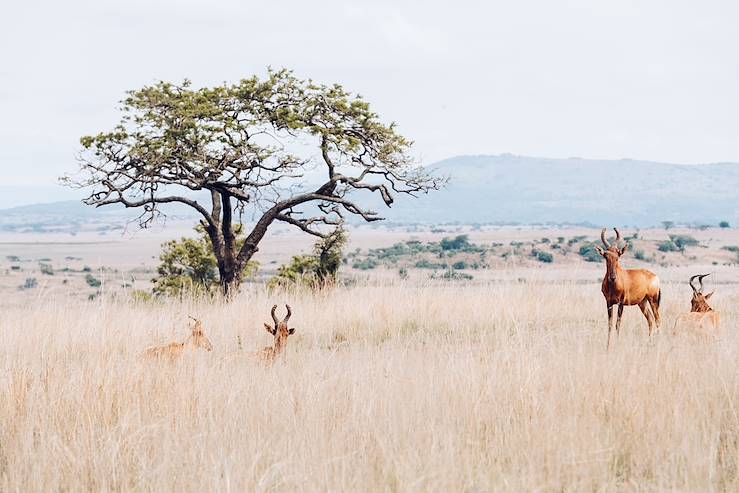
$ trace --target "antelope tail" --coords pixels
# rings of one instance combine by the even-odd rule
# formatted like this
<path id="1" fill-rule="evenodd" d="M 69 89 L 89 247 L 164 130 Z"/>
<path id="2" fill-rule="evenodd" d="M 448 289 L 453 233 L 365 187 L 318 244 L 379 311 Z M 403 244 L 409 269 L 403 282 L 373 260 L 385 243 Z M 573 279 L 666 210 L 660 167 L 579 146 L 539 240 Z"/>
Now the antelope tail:
<path id="1" fill-rule="evenodd" d="M 661 300 L 661 288 L 658 292 L 658 295 L 656 301 L 657 308 L 661 307 L 660 306 Z"/>

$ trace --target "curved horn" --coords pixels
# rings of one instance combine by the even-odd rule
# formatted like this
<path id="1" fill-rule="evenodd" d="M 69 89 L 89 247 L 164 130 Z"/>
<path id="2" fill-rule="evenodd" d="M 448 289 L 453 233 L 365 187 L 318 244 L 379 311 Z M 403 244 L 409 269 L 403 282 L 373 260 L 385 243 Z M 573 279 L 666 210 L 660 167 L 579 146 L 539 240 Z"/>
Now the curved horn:
<path id="1" fill-rule="evenodd" d="M 616 234 L 616 243 L 622 241 L 622 238 L 620 233 L 618 229 L 616 228 L 614 228 L 614 230 Z"/>
<path id="2" fill-rule="evenodd" d="M 606 228 L 603 228 L 601 232 L 601 239 L 603 243 L 607 249 L 610 248 L 610 245 L 606 239 L 606 235 L 605 237 L 606 232 Z"/>
<path id="3" fill-rule="evenodd" d="M 287 314 L 283 320 L 283 324 L 284 322 L 286 324 L 291 316 L 291 308 L 290 306 L 286 304 Z"/>
<path id="4" fill-rule="evenodd" d="M 278 324 L 278 320 L 276 314 L 277 305 L 276 304 L 272 307 L 271 311 L 271 315 L 275 325 L 276 328 Z"/>
<path id="5" fill-rule="evenodd" d="M 703 278 L 704 278 L 710 275 L 711 274 L 704 274 L 698 276 L 700 285 L 700 290 L 702 293 L 703 285 Z"/>
<path id="6" fill-rule="evenodd" d="M 690 286 L 695 294 L 696 293 L 699 292 L 693 284 L 694 279 L 698 277 L 699 277 L 699 275 L 695 275 L 691 277 L 689 281 Z"/>

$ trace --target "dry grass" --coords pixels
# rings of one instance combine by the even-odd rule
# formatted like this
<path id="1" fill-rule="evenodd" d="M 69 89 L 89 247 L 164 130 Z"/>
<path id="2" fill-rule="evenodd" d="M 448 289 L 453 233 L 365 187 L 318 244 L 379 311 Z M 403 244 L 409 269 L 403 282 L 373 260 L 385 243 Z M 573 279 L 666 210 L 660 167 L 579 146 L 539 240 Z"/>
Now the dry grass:
<path id="1" fill-rule="evenodd" d="M 736 298 L 726 287 L 715 298 L 724 323 L 723 337 L 717 344 L 670 336 L 666 330 L 649 343 L 645 323 L 637 308 L 627 309 L 624 330 L 609 354 L 605 350 L 605 309 L 597 284 L 528 284 L 362 286 L 338 289 L 322 295 L 300 294 L 270 296 L 259 290 L 247 291 L 231 305 L 201 303 L 132 305 L 118 302 L 76 303 L 48 300 L 4 311 L 0 317 L 0 490 L 314 491 L 653 490 L 661 489 L 738 491 L 739 487 L 739 375 L 737 371 Z M 285 360 L 269 368 L 226 353 L 259 349 L 270 340 L 262 326 L 273 303 L 291 302 L 296 335 L 290 339 Z M 143 348 L 187 335 L 186 315 L 201 317 L 216 350 L 173 363 L 146 361 Z M 689 298 L 667 285 L 664 304 L 665 330 Z"/>

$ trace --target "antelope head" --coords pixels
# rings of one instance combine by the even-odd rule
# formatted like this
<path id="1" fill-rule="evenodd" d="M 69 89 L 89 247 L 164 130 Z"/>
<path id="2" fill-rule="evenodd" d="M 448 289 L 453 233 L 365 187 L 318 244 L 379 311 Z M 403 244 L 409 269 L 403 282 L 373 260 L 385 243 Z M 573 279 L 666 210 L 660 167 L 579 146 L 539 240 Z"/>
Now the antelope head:
<path id="1" fill-rule="evenodd" d="M 271 314 L 274 324 L 274 326 L 264 323 L 265 330 L 269 333 L 274 336 L 275 349 L 280 349 L 284 347 L 287 341 L 288 336 L 293 334 L 296 330 L 293 328 L 288 328 L 287 324 L 291 316 L 291 309 L 289 305 L 286 305 L 287 313 L 285 317 L 279 322 L 276 313 L 277 305 L 274 305 L 271 310 Z"/>
<path id="2" fill-rule="evenodd" d="M 613 228 L 616 234 L 616 240 L 612 246 L 606 239 L 606 229 L 604 228 L 601 233 L 601 239 L 605 248 L 604 249 L 596 245 L 595 248 L 598 253 L 606 259 L 607 271 L 607 276 L 610 281 L 615 282 L 619 265 L 619 259 L 624 254 L 628 247 L 628 243 L 624 242 L 623 246 L 619 247 L 619 243 L 622 239 L 621 235 L 617 228 Z"/>
<path id="3" fill-rule="evenodd" d="M 691 312 L 703 312 L 712 311 L 712 308 L 708 305 L 707 300 L 714 294 L 714 290 L 706 295 L 703 294 L 703 278 L 704 278 L 711 274 L 704 274 L 702 275 L 695 275 L 691 277 L 689 283 L 693 291 L 691 302 Z M 698 289 L 694 284 L 694 281 L 698 277 L 699 285 Z"/>
<path id="4" fill-rule="evenodd" d="M 202 322 L 198 319 L 190 317 L 194 322 L 191 334 L 186 342 L 188 344 L 197 348 L 202 348 L 208 351 L 212 351 L 213 347 L 211 342 L 205 334 L 202 326 Z"/>

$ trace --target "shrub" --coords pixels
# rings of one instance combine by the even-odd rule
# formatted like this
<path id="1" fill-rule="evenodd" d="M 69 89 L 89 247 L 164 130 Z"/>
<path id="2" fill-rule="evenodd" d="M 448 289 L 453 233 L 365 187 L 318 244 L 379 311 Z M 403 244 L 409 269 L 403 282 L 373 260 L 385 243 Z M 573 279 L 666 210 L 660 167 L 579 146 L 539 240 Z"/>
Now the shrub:
<path id="1" fill-rule="evenodd" d="M 722 221 L 719 223 L 719 227 L 724 229 L 729 228 L 730 228 L 730 223 L 727 221 Z"/>
<path id="2" fill-rule="evenodd" d="M 346 243 L 346 232 L 339 226 L 335 231 L 326 237 L 318 240 L 314 245 L 313 254 L 294 256 L 289 264 L 279 267 L 276 276 L 270 280 L 268 287 L 273 288 L 278 286 L 303 285 L 313 288 L 322 288 L 335 282 L 338 277 L 338 272 L 340 268 L 343 248 Z M 355 260 L 353 267 L 365 270 L 377 267 L 377 260 L 367 258 L 364 263 Z"/>
<path id="3" fill-rule="evenodd" d="M 11 262 L 20 262 L 21 258 L 15 255 L 9 255 L 5 257 L 7 258 L 6 259 Z"/>
<path id="4" fill-rule="evenodd" d="M 45 275 L 54 275 L 54 271 L 51 265 L 46 263 L 39 263 L 39 268 L 41 273 Z"/>
<path id="5" fill-rule="evenodd" d="M 547 252 L 537 250 L 535 256 L 538 261 L 545 263 L 551 263 L 555 260 L 552 254 Z"/>
<path id="6" fill-rule="evenodd" d="M 453 239 L 445 238 L 441 240 L 440 245 L 443 250 L 461 250 L 465 249 L 470 246 L 468 235 L 458 235 Z"/>
<path id="7" fill-rule="evenodd" d="M 665 240 L 667 241 L 662 241 L 657 243 L 658 249 L 661 252 L 672 252 L 679 251 L 678 247 L 670 240 Z"/>
<path id="8" fill-rule="evenodd" d="M 376 268 L 379 264 L 375 259 L 369 258 L 364 259 L 355 261 L 352 265 L 352 268 L 360 270 L 370 270 Z"/>
<path id="9" fill-rule="evenodd" d="M 579 255 L 585 260 L 589 262 L 601 262 L 602 258 L 595 248 L 597 244 L 593 242 L 589 242 L 581 246 L 578 251 Z"/>
<path id="10" fill-rule="evenodd" d="M 448 271 L 438 276 L 439 279 L 448 280 L 472 280 L 473 276 L 469 274 L 465 273 L 458 272 L 452 271 Z M 438 278 L 434 275 L 431 275 L 432 278 Z"/>
<path id="11" fill-rule="evenodd" d="M 459 261 L 452 264 L 452 269 L 456 270 L 460 270 L 467 269 L 468 267 L 467 263 L 464 261 Z"/>
<path id="12" fill-rule="evenodd" d="M 434 263 L 429 261 L 425 259 L 416 262 L 415 266 L 416 268 L 425 269 L 445 269 L 446 265 L 439 263 Z"/>
<path id="13" fill-rule="evenodd" d="M 220 287 L 220 279 L 217 262 L 210 239 L 202 225 L 195 228 L 199 235 L 195 238 L 182 238 L 163 243 L 160 258 L 160 264 L 157 270 L 158 275 L 152 279 L 154 295 L 177 296 L 187 291 L 199 294 L 214 294 Z M 258 262 L 249 262 L 242 273 L 242 277 L 246 278 L 255 276 L 258 269 Z M 241 248 L 245 239 L 240 228 L 236 228 L 236 235 L 237 250 Z"/>
<path id="14" fill-rule="evenodd" d="M 38 283 L 36 278 L 27 278 L 24 283 L 24 284 L 21 289 L 32 289 L 36 287 L 37 287 Z"/>
<path id="15" fill-rule="evenodd" d="M 699 241 L 693 237 L 688 235 L 670 235 L 670 241 L 675 244 L 675 245 L 679 251 L 684 251 L 685 247 L 692 246 L 699 246 Z"/>
<path id="16" fill-rule="evenodd" d="M 639 250 L 635 251 L 635 258 L 638 260 L 646 260 L 646 258 L 645 254 L 643 250 Z"/>
<path id="17" fill-rule="evenodd" d="M 85 277 L 85 280 L 88 285 L 95 288 L 99 287 L 102 285 L 101 281 L 96 278 L 91 274 L 88 273 Z"/>

